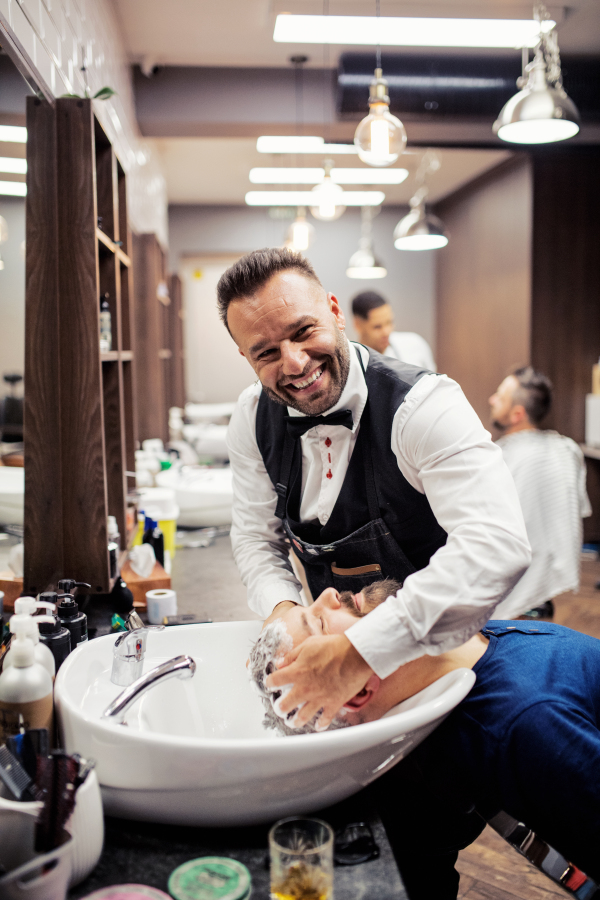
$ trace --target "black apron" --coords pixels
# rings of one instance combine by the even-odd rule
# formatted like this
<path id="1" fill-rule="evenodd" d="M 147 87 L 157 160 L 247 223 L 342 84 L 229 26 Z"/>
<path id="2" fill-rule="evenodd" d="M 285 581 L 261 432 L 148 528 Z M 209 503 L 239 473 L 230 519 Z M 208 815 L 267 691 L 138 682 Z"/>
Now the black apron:
<path id="1" fill-rule="evenodd" d="M 277 481 L 270 472 L 278 497 L 276 514 L 282 521 L 284 530 L 297 556 L 303 563 L 311 592 L 314 599 L 329 586 L 341 591 L 349 590 L 355 593 L 374 581 L 390 577 L 402 582 L 410 574 L 427 563 L 429 557 L 411 561 L 381 514 L 381 508 L 390 507 L 389 497 L 381 498 L 378 492 L 372 448 L 377 445 L 372 430 L 371 390 L 362 415 L 360 429 L 341 491 L 327 525 L 321 526 L 319 522 L 300 523 L 299 518 L 302 467 L 300 441 L 291 437 L 286 427 Z M 425 498 L 418 494 L 420 518 L 428 514 L 432 524 L 428 530 L 433 533 L 432 553 L 445 542 L 446 535 L 436 521 Z M 394 456 L 394 470 L 404 484 L 403 489 L 419 494 L 403 479 Z M 350 522 L 361 523 L 359 528 L 349 528 Z M 354 515 L 348 516 L 347 507 L 354 507 Z M 357 350 L 359 362 L 366 377 L 361 357 Z M 391 421 L 387 429 L 388 441 L 391 430 Z M 385 462 L 388 467 L 391 461 L 387 458 Z M 279 407 L 281 417 L 284 408 Z"/>

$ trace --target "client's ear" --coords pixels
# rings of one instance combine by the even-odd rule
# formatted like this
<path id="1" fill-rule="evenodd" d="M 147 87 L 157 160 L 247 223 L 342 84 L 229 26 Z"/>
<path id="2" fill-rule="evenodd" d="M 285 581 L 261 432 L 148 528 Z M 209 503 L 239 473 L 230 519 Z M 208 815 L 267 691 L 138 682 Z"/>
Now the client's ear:
<path id="1" fill-rule="evenodd" d="M 349 701 L 345 704 L 343 708 L 349 711 L 355 711 L 366 705 L 372 698 L 379 688 L 381 680 L 377 675 L 372 674 L 363 689 Z"/>

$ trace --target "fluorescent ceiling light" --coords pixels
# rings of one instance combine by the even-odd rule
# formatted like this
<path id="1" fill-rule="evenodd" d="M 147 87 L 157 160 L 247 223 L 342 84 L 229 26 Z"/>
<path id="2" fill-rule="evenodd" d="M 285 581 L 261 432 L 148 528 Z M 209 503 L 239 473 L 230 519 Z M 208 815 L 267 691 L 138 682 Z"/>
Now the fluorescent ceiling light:
<path id="1" fill-rule="evenodd" d="M 0 179 L 0 195 L 21 196 L 26 196 L 26 184 L 23 182 L 1 181 Z"/>
<path id="2" fill-rule="evenodd" d="M 353 45 L 365 45 L 439 47 L 517 48 L 536 46 L 538 39 L 540 24 L 532 19 L 411 18 L 407 17 L 330 16 L 281 14 L 277 16 L 273 38 L 277 42 Z M 556 23 L 552 19 L 541 22 L 544 31 L 550 31 Z"/>
<path id="3" fill-rule="evenodd" d="M 0 141 L 5 142 L 27 143 L 27 129 L 23 126 L 0 125 Z"/>
<path id="4" fill-rule="evenodd" d="M 245 201 L 248 206 L 313 206 L 316 198 L 311 191 L 251 191 L 245 194 Z M 378 206 L 385 200 L 385 194 L 380 191 L 344 191 L 342 199 L 345 206 Z"/>
<path id="5" fill-rule="evenodd" d="M 350 154 L 356 155 L 357 151 L 354 144 L 327 144 L 322 137 L 312 136 L 262 136 L 257 139 L 256 149 L 260 153 L 298 153 L 343 155 Z"/>
<path id="6" fill-rule="evenodd" d="M 323 168 L 311 167 L 302 168 L 274 167 L 257 167 L 250 170 L 249 181 L 254 184 L 317 184 L 323 181 L 325 172 Z M 331 173 L 332 181 L 337 184 L 380 184 L 397 185 L 402 183 L 408 176 L 408 170 L 399 168 L 380 171 L 364 168 L 332 168 Z"/>
<path id="7" fill-rule="evenodd" d="M 23 174 L 27 173 L 27 161 L 21 158 L 7 157 L 0 157 L 0 172 L 8 173 Z"/>

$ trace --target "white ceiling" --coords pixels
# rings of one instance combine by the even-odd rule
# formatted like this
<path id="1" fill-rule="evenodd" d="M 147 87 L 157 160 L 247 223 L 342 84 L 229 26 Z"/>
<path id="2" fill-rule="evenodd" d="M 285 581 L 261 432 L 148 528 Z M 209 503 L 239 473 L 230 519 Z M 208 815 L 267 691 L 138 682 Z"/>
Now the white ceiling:
<path id="1" fill-rule="evenodd" d="M 113 0 L 121 26 L 126 48 L 132 61 L 172 65 L 257 67 L 286 66 L 291 55 L 303 52 L 310 57 L 309 65 L 336 65 L 339 53 L 346 49 L 360 49 L 332 46 L 328 51 L 318 45 L 276 44 L 272 39 L 275 16 L 278 12 L 319 13 L 323 11 L 323 0 L 184 0 L 119 0 Z M 381 15 L 501 17 L 521 17 L 530 15 L 534 3 L 521 0 L 468 0 L 456 3 L 451 0 L 422 0 L 418 3 L 381 0 Z M 562 53 L 600 54 L 600 2 L 596 0 L 569 0 L 569 8 L 548 2 L 548 8 L 559 23 L 558 34 Z M 374 15 L 375 0 L 329 0 L 329 14 Z"/>
<path id="2" fill-rule="evenodd" d="M 156 138 L 151 141 L 160 155 L 163 171 L 167 181 L 169 202 L 184 204 L 242 205 L 247 190 L 276 189 L 272 184 L 262 188 L 249 182 L 248 175 L 252 166 L 270 166 L 295 165 L 296 156 L 272 156 L 256 152 L 256 139 L 238 138 Z M 429 177 L 430 201 L 436 202 L 510 156 L 510 152 L 503 150 L 466 150 L 444 149 L 439 151 L 441 165 L 440 170 Z M 370 186 L 366 189 L 385 191 L 386 196 L 385 205 L 407 203 L 415 189 L 414 175 L 423 151 L 416 150 L 405 153 L 395 165 L 409 169 L 409 177 L 401 185 L 380 187 Z M 339 156 L 336 161 L 338 167 L 364 167 L 355 156 Z M 320 165 L 323 159 L 305 155 L 299 165 Z M 348 190 L 359 189 L 353 186 Z"/>

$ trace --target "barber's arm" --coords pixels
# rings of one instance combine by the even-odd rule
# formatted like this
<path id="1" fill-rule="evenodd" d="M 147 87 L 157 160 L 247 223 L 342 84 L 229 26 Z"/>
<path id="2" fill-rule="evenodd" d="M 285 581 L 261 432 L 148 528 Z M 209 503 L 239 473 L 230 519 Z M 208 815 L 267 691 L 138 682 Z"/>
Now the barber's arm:
<path id="1" fill-rule="evenodd" d="M 295 576 L 289 558 L 289 545 L 285 543 L 281 522 L 275 515 L 276 495 L 258 448 L 255 436 L 256 409 L 261 388 L 257 385 L 243 392 L 229 424 L 227 439 L 233 476 L 233 503 L 231 537 L 234 556 L 243 581 L 248 590 L 248 602 L 251 609 L 268 620 L 279 603 L 301 604 L 301 585 Z"/>
<path id="2" fill-rule="evenodd" d="M 494 609 L 515 584 L 530 563 L 531 555 L 516 489 L 499 448 L 495 446 L 457 384 L 446 377 L 429 375 L 418 381 L 395 416 L 391 443 L 401 471 L 414 488 L 426 494 L 438 522 L 448 533 L 447 544 L 436 552 L 427 567 L 408 577 L 400 591 L 336 639 L 339 646 L 324 649 L 322 673 L 315 639 L 308 640 L 285 659 L 293 666 L 269 677 L 270 686 L 293 682 L 295 686 L 282 703 L 282 712 L 307 701 L 295 722 L 301 726 L 321 707 L 319 681 L 327 677 L 329 690 L 337 700 L 345 694 L 344 685 L 337 684 L 329 656 L 334 652 L 343 658 L 344 671 L 354 690 L 356 681 L 364 677 L 363 686 L 372 670 L 383 679 L 402 665 L 427 653 L 435 655 L 464 643 L 490 618 Z M 325 726 L 336 713 L 328 702 L 322 719 Z"/>

